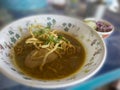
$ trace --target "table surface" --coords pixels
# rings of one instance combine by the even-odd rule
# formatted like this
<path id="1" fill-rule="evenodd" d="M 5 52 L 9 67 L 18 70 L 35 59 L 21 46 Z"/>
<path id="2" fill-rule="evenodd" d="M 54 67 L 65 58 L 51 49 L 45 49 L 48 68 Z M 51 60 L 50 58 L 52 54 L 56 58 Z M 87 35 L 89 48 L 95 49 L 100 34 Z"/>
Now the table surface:
<path id="1" fill-rule="evenodd" d="M 103 19 L 105 19 L 111 22 L 115 26 L 115 30 L 110 37 L 104 40 L 106 44 L 107 48 L 107 56 L 106 61 L 102 68 L 97 72 L 97 74 L 90 79 L 85 82 L 82 83 L 74 86 L 62 89 L 59 90 L 76 90 L 78 89 L 78 90 L 82 89 L 86 90 L 87 88 L 91 89 L 94 89 L 108 83 L 112 81 L 120 78 L 120 23 L 119 14 L 113 13 L 109 11 L 107 11 L 104 16 Z M 10 11 L 6 9 L 0 9 L 0 28 L 8 23 L 12 22 L 14 20 L 27 16 L 33 15 L 46 13 L 50 13 L 50 11 L 49 10 L 45 12 L 45 10 L 37 10 L 30 12 L 32 11 L 26 11 L 21 12 L 15 11 Z M 0 75 L 0 90 L 4 90 L 2 89 L 9 90 L 37 90 L 38 89 L 29 87 L 21 85 L 13 81 L 8 79 L 8 78 L 1 74 Z M 59 10 L 60 11 L 52 12 L 54 13 L 58 13 L 63 14 L 65 13 Z M 44 89 L 40 89 L 39 90 L 42 90 Z M 60 89 L 56 89 L 58 90 Z M 86 86 L 87 84 L 87 87 Z"/>

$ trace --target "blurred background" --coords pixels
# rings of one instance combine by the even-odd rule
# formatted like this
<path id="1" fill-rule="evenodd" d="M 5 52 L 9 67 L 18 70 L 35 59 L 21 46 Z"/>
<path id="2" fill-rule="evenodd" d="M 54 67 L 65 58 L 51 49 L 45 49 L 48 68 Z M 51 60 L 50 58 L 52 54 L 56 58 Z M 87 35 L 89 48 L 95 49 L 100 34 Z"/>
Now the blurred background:
<path id="1" fill-rule="evenodd" d="M 112 34 L 114 35 L 118 35 L 117 34 L 120 30 L 120 17 L 119 19 L 120 13 L 120 0 L 0 0 L 0 28 L 13 21 L 27 16 L 43 14 L 53 14 L 64 15 L 74 17 L 80 19 L 84 19 L 88 17 L 92 17 L 100 19 L 105 19 L 111 22 L 115 27 L 116 33 Z M 22 86 L 18 85 L 17 83 L 13 82 L 5 77 L 1 74 L 0 75 L 0 90 L 32 90 L 32 89 Z M 120 88 L 119 79 L 117 80 L 115 80 L 108 83 L 106 83 L 100 87 L 97 87 L 98 90 L 120 90 Z M 115 69 L 120 68 L 120 63 L 113 63 L 111 59 L 114 57 L 109 57 L 109 62 L 106 62 L 103 69 L 105 69 L 99 72 L 98 75 L 101 74 L 102 76 L 102 74 Z M 108 39 L 108 42 L 106 39 L 107 44 L 108 44 L 110 40 L 116 40 L 116 38 L 111 38 L 113 39 Z M 119 57 L 115 59 L 119 61 Z M 109 44 L 108 47 L 110 47 Z M 118 88 L 119 88 L 119 89 L 115 89 Z M 111 53 L 113 53 L 112 51 Z"/>
<path id="2" fill-rule="evenodd" d="M 23 0 L 25 1 L 17 0 L 0 0 L 0 26 L 5 25 L 5 24 L 17 19 L 27 16 L 39 14 L 60 14 L 70 16 L 81 18 L 91 17 L 100 18 L 104 18 L 105 14 L 108 18 L 113 15 L 115 17 L 116 15 L 116 20 L 118 15 L 119 17 L 120 11 L 120 0 L 33 0 Z"/>

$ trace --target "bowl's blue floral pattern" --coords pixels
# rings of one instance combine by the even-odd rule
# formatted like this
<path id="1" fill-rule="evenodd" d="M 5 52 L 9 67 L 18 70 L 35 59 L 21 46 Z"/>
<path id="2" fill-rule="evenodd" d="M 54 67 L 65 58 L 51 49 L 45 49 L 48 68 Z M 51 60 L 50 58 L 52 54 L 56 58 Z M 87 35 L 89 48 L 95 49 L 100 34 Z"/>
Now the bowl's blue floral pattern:
<path id="1" fill-rule="evenodd" d="M 89 29 L 85 31 L 81 29 L 84 29 L 83 26 L 85 27 L 83 23 L 69 18 L 67 19 L 64 17 L 60 17 L 62 20 L 58 19 L 59 18 L 59 16 L 55 16 L 55 17 L 51 15 L 49 17 L 49 15 L 47 16 L 38 16 L 25 19 L 26 20 L 22 19 L 21 21 L 17 21 L 11 24 L 6 28 L 5 28 L 1 31 L 0 35 L 5 34 L 2 39 L 4 40 L 2 41 L 0 41 L 0 62 L 8 68 L 4 70 L 9 70 L 13 72 L 11 73 L 17 73 L 15 74 L 20 75 L 19 77 L 25 80 L 29 81 L 33 80 L 31 81 L 39 82 L 39 80 L 36 80 L 31 78 L 27 76 L 15 67 L 12 61 L 10 58 L 14 59 L 14 56 L 11 50 L 15 44 L 21 37 L 26 36 L 27 32 L 27 27 L 32 24 L 41 24 L 41 25 L 56 29 L 57 27 L 59 30 L 63 30 L 66 32 L 71 33 L 75 37 L 81 40 L 85 44 L 83 45 L 87 44 L 85 47 L 85 49 L 88 54 L 86 57 L 86 61 L 82 69 L 81 68 L 81 72 L 75 75 L 64 80 L 62 81 L 67 81 L 65 82 L 76 80 L 83 77 L 88 75 L 92 73 L 101 64 L 103 64 L 104 60 L 102 60 L 106 57 L 104 57 L 105 53 L 105 47 L 103 42 L 97 33 L 86 26 L 87 29 Z M 62 80 L 57 80 L 57 82 L 60 82 Z M 92 53 L 89 55 L 90 51 Z M 2 37 L 1 35 L 0 39 Z M 73 22 L 71 21 L 73 20 Z M 44 82 L 46 82 L 45 80 Z M 64 19 L 65 18 L 65 21 Z M 18 24 L 15 24 L 16 23 Z M 15 26 L 16 25 L 18 26 Z"/>

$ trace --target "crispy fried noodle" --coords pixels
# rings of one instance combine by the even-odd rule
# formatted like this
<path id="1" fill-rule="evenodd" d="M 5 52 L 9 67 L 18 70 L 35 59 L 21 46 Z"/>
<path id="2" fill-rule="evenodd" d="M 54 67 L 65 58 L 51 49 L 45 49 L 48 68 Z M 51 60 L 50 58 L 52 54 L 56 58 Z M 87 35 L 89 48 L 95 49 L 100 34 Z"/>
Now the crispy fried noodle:
<path id="1" fill-rule="evenodd" d="M 49 50 L 48 51 L 45 55 L 43 59 L 41 66 L 40 64 L 40 69 L 42 69 L 46 62 L 47 58 L 51 53 L 55 52 L 60 58 L 65 54 L 62 53 L 69 53 L 71 49 L 73 54 L 74 52 L 75 54 L 76 50 L 75 46 L 74 46 L 69 42 L 71 41 L 68 41 L 65 37 L 60 35 L 56 32 L 58 32 L 58 30 L 53 30 L 47 27 L 44 27 L 40 25 L 32 25 L 28 27 L 29 31 L 29 32 L 31 36 L 31 37 L 27 39 L 25 43 L 28 44 L 33 44 L 36 49 L 40 50 L 42 48 Z M 36 52 L 33 53 L 36 54 Z"/>

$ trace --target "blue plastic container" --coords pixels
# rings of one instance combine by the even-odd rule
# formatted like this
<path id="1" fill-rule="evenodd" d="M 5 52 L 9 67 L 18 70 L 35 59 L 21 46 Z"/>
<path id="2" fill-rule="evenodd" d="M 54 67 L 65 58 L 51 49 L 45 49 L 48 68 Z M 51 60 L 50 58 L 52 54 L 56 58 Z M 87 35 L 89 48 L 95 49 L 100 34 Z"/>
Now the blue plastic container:
<path id="1" fill-rule="evenodd" d="M 47 3 L 47 0 L 0 0 L 0 7 L 5 8 L 11 10 L 18 10 L 16 11 L 21 10 L 31 10 L 38 9 L 46 7 Z"/>

